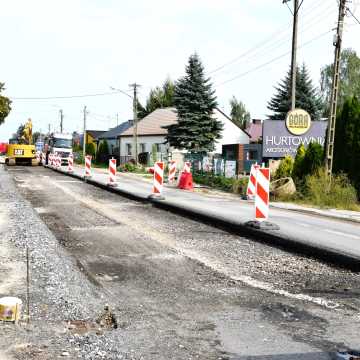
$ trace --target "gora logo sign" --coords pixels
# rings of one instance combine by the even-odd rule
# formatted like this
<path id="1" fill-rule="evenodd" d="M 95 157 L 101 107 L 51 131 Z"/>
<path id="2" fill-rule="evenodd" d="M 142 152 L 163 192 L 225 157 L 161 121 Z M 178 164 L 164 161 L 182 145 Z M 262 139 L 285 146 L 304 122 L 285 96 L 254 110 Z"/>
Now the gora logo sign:
<path id="1" fill-rule="evenodd" d="M 305 110 L 301 109 L 295 109 L 295 110 L 288 112 L 286 119 L 286 126 L 289 132 L 294 135 L 302 135 L 304 134 L 310 129 L 311 125 L 311 118 L 309 114 Z"/>

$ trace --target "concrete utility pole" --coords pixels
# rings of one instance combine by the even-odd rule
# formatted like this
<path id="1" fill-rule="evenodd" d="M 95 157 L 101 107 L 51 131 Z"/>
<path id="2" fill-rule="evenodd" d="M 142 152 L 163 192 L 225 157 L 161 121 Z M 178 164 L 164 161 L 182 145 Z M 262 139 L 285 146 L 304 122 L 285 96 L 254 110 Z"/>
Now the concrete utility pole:
<path id="1" fill-rule="evenodd" d="M 326 170 L 329 177 L 331 177 L 332 171 L 333 162 L 334 140 L 335 136 L 336 114 L 337 104 L 339 85 L 340 80 L 339 77 L 339 73 L 341 53 L 342 38 L 343 34 L 344 21 L 346 10 L 346 4 L 347 0 L 340 0 L 339 7 L 339 11 L 337 29 L 334 42 L 335 50 L 335 56 L 333 68 L 333 74 L 332 89 L 330 103 L 330 114 L 328 122 L 328 126 L 326 148 Z"/>
<path id="2" fill-rule="evenodd" d="M 48 124 L 48 134 L 52 133 L 51 132 L 51 124 Z"/>
<path id="3" fill-rule="evenodd" d="M 59 110 L 60 116 L 60 133 L 63 133 L 63 110 L 61 109 Z"/>
<path id="4" fill-rule="evenodd" d="M 86 152 L 86 120 L 87 112 L 87 108 L 88 107 L 84 106 L 83 113 L 83 156 L 85 160 Z"/>
<path id="5" fill-rule="evenodd" d="M 301 0 L 300 4 L 299 5 L 299 0 L 294 0 L 294 7 L 292 12 L 290 8 L 289 8 L 293 16 L 293 25 L 292 46 L 291 69 L 291 110 L 294 110 L 296 105 L 296 78 L 297 60 L 296 62 L 297 56 L 297 44 L 298 14 L 301 6 L 303 2 L 303 0 Z M 283 4 L 284 2 L 288 7 L 287 3 L 291 0 L 283 0 Z"/>
<path id="6" fill-rule="evenodd" d="M 133 123 L 134 121 L 133 128 L 133 135 L 134 151 L 135 163 L 137 166 L 138 162 L 138 133 L 137 128 L 138 124 L 137 113 L 137 89 L 141 86 L 135 82 L 135 83 L 129 85 L 133 90 Z"/>

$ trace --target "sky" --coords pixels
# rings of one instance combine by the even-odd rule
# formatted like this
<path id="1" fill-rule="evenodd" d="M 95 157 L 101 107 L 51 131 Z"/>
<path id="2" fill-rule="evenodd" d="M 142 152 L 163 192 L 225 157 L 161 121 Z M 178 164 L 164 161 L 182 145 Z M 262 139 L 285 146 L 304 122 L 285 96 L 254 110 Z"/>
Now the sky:
<path id="1" fill-rule="evenodd" d="M 5 83 L 6 90 L 2 93 L 12 99 L 12 111 L 0 128 L 0 141 L 7 141 L 20 125 L 30 117 L 33 122 L 33 131 L 58 131 L 60 122 L 59 110 L 64 110 L 64 132 L 83 131 L 83 108 L 87 105 L 87 129 L 106 130 L 132 117 L 132 99 L 121 92 L 111 90 L 112 87 L 131 94 L 129 84 L 136 82 L 141 85 L 139 89 L 139 100 L 144 103 L 151 88 L 162 84 L 167 77 L 175 80 L 184 75 L 185 66 L 191 53 L 198 53 L 216 91 L 219 106 L 226 114 L 230 112 L 229 101 L 232 95 L 245 103 L 253 118 L 265 119 L 268 113 L 267 103 L 274 93 L 274 88 L 289 69 L 291 57 L 292 18 L 288 7 L 279 0 L 138 0 L 131 1 L 109 0 L 0 0 L 0 32 L 1 36 L 0 81 Z M 321 67 L 333 62 L 334 55 L 333 38 L 337 20 L 338 0 L 304 0 L 299 15 L 298 64 L 306 63 L 315 86 L 319 85 Z M 343 41 L 343 48 L 351 47 L 360 54 L 360 25 L 349 15 L 346 19 Z M 360 0 L 354 0 L 348 5 L 355 16 L 360 19 Z M 292 0 L 287 4 L 292 8 Z M 97 96 L 82 96 L 104 94 Z"/>

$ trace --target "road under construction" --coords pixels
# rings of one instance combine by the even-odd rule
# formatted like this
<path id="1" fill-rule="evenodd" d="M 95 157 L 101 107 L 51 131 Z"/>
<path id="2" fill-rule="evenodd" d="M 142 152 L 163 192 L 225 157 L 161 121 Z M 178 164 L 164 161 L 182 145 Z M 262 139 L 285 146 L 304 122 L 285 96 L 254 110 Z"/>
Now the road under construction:
<path id="1" fill-rule="evenodd" d="M 359 347 L 360 315 L 360 274 L 307 256 L 289 252 L 281 246 L 271 246 L 182 215 L 159 208 L 148 202 L 133 200 L 43 167 L 13 167 L 1 171 L 14 186 L 13 190 L 26 202 L 36 218 L 50 230 L 56 241 L 41 261 L 43 265 L 34 267 L 32 287 L 32 311 L 41 307 L 37 294 L 42 298 L 50 291 L 57 298 L 62 298 L 60 306 L 70 306 L 72 297 L 90 287 L 92 291 L 78 297 L 82 311 L 95 308 L 99 311 L 104 304 L 113 310 L 117 326 L 109 332 L 95 335 L 89 330 L 77 335 L 75 342 L 67 344 L 66 351 L 74 359 L 81 351 L 91 353 L 96 343 L 96 351 L 107 355 L 87 358 L 119 359 L 146 359 L 331 359 L 336 351 L 353 349 Z M 36 277 L 46 278 L 49 274 L 42 270 L 48 261 L 53 268 L 50 274 L 65 275 L 61 285 L 42 286 L 41 292 L 37 287 Z M 47 338 L 58 333 L 58 326 L 70 320 L 65 310 L 57 320 L 49 321 L 46 326 Z M 64 350 L 59 336 L 56 337 L 62 348 L 54 350 L 49 343 L 43 352 L 52 356 Z M 44 249 L 30 243 L 30 250 L 34 263 Z M 70 275 L 66 275 L 70 264 L 64 265 L 56 257 L 67 258 L 75 266 Z M 73 284 L 76 271 L 83 275 L 81 290 Z M 70 294 L 58 296 L 56 292 L 68 285 Z M 41 239 L 34 235 L 34 243 L 41 244 Z M 79 321 L 87 317 L 77 314 Z"/>

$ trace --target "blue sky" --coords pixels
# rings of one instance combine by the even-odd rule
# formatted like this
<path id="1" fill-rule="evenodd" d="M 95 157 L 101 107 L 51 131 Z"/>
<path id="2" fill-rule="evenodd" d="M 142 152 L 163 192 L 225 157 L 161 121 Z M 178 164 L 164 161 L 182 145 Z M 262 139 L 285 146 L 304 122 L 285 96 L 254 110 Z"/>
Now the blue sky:
<path id="1" fill-rule="evenodd" d="M 140 100 L 144 102 L 151 88 L 161 84 L 168 76 L 175 80 L 184 73 L 184 68 L 189 55 L 197 51 L 215 87 L 220 108 L 229 112 L 229 100 L 233 94 L 245 103 L 254 118 L 265 118 L 267 113 L 266 104 L 273 94 L 273 88 L 284 75 L 290 63 L 291 37 L 291 14 L 281 0 L 140 0 L 136 1 L 94 0 L 10 0 L 1 0 L 0 27 L 2 50 L 0 61 L 0 81 L 5 83 L 6 95 L 13 98 L 12 112 L 0 128 L 0 141 L 6 141 L 19 125 L 32 117 L 35 130 L 47 130 L 49 123 L 53 131 L 59 128 L 59 109 L 64 111 L 64 127 L 66 131 L 82 131 L 82 110 L 85 104 L 89 110 L 88 129 L 106 129 L 116 125 L 116 113 L 120 122 L 132 117 L 131 99 L 120 93 L 107 96 L 89 97 L 68 99 L 22 100 L 15 98 L 63 96 L 104 93 L 110 92 L 110 86 L 129 92 L 128 84 L 136 82 L 142 85 L 140 89 Z M 336 28 L 337 12 L 337 0 L 304 0 L 300 15 L 298 63 L 306 62 L 316 86 L 319 81 L 321 66 L 333 62 L 332 29 Z M 344 47 L 353 47 L 360 55 L 360 26 L 349 16 L 346 20 L 344 39 Z M 360 1 L 355 1 L 350 5 L 354 13 L 360 18 Z M 226 64 L 219 71 L 212 71 Z"/>

